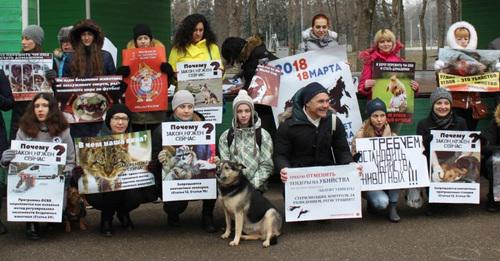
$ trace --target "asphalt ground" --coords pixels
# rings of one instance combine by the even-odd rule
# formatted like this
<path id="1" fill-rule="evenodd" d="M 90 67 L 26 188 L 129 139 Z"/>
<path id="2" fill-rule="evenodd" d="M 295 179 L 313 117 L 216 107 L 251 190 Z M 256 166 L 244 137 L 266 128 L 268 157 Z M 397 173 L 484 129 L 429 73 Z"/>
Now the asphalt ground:
<path id="1" fill-rule="evenodd" d="M 99 211 L 92 209 L 88 210 L 87 222 L 91 225 L 88 231 L 80 231 L 75 223 L 72 232 L 66 234 L 62 224 L 57 224 L 52 227 L 42 226 L 42 238 L 37 241 L 29 241 L 24 234 L 25 223 L 6 223 L 10 233 L 0 236 L 0 260 L 177 260 L 349 260 L 500 260 L 500 212 L 492 213 L 484 211 L 484 206 L 474 205 L 452 205 L 437 212 L 431 217 L 424 215 L 424 209 L 412 209 L 406 206 L 401 194 L 400 209 L 401 222 L 397 223 L 389 223 L 385 213 L 369 214 L 364 210 L 362 219 L 339 220 L 285 224 L 278 244 L 266 249 L 262 248 L 260 241 L 242 241 L 239 246 L 229 247 L 229 240 L 220 239 L 224 222 L 222 210 L 218 202 L 215 212 L 215 221 L 221 228 L 220 233 L 208 234 L 201 229 L 201 201 L 193 201 L 181 216 L 181 226 L 175 228 L 169 227 L 161 204 L 147 203 L 130 213 L 136 229 L 128 231 L 121 228 L 116 218 L 114 222 L 115 234 L 110 239 L 99 235 Z M 266 195 L 282 212 L 283 202 L 280 188 L 276 183 Z M 487 186 L 483 179 L 481 186 L 482 194 L 481 201 L 484 205 Z M 0 217 L 5 220 L 5 204 Z M 362 202 L 365 209 L 366 202 Z"/>

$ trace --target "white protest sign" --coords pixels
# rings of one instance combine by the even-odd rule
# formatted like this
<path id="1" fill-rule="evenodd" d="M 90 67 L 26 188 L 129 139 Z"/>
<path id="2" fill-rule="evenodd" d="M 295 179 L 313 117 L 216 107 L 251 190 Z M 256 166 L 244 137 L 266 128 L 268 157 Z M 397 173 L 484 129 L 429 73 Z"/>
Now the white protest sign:
<path id="1" fill-rule="evenodd" d="M 215 144 L 215 127 L 214 123 L 210 122 L 198 122 L 195 121 L 191 122 L 162 122 L 162 141 L 163 145 L 196 145 L 211 144 Z"/>
<path id="2" fill-rule="evenodd" d="M 63 165 L 66 163 L 67 145 L 60 143 L 44 142 L 28 141 L 12 140 L 11 145 L 11 149 L 16 150 L 16 155 L 12 162 L 27 163 L 32 163 L 36 162 L 46 164 L 50 164 Z"/>

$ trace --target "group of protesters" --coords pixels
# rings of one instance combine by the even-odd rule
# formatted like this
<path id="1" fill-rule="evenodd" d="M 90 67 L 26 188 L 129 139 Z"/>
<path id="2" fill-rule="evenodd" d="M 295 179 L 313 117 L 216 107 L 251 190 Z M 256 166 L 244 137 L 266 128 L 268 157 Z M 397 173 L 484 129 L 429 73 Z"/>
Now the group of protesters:
<path id="1" fill-rule="evenodd" d="M 352 164 L 356 158 L 356 139 L 361 138 L 399 135 L 400 124 L 389 124 L 386 117 L 387 109 L 383 101 L 378 98 L 372 99 L 372 89 L 375 84 L 373 77 L 373 64 L 380 61 L 391 62 L 404 61 L 398 54 L 403 46 L 389 29 L 382 29 L 376 33 L 371 47 L 358 55 L 364 64 L 357 92 L 367 98 L 366 118 L 356 135 L 350 149 L 343 124 L 330 107 L 328 92 L 324 86 L 315 82 L 302 87 L 292 98 L 293 105 L 281 115 L 279 123 L 274 123 L 270 107 L 261 105 L 255 105 L 246 91 L 258 65 L 278 58 L 265 48 L 265 44 L 257 35 L 246 39 L 231 37 L 225 40 L 220 51 L 216 43 L 216 36 L 206 18 L 198 13 L 186 17 L 176 29 L 168 61 L 160 66 L 161 72 L 167 75 L 170 83 L 175 84 L 178 63 L 217 60 L 224 58 L 226 65 L 241 64 L 241 71 L 245 84 L 232 103 L 232 127 L 221 134 L 218 150 L 220 159 L 235 161 L 247 166 L 242 172 L 259 192 L 266 193 L 268 180 L 275 173 L 279 173 L 282 182 L 287 183 L 288 168 Z M 135 228 L 129 213 L 143 203 L 156 201 L 161 195 L 161 174 L 162 164 L 166 164 L 166 155 L 162 151 L 162 122 L 204 121 L 204 116 L 195 111 L 195 101 L 193 95 L 184 89 L 174 93 L 170 111 L 150 112 L 133 112 L 122 102 L 127 85 L 122 83 L 119 95 L 112 96 L 113 106 L 108 109 L 103 123 L 75 123 L 69 124 L 52 94 L 39 93 L 30 101 L 14 101 L 5 73 L 0 70 L 0 109 L 4 111 L 12 110 L 10 140 L 39 141 L 65 143 L 68 148 L 64 174 L 68 181 L 66 186 L 77 186 L 78 179 L 85 174 L 81 166 L 76 166 L 74 143 L 73 139 L 148 130 L 152 132 L 152 160 L 147 169 L 155 175 L 156 185 L 141 188 L 85 195 L 87 202 L 96 209 L 101 210 L 100 231 L 104 236 L 112 236 L 114 231 L 112 224 L 115 214 L 124 230 Z M 62 27 L 57 36 L 60 46 L 54 53 L 54 69 L 46 72 L 46 80 L 52 84 L 58 77 L 90 77 L 108 75 L 130 76 L 130 69 L 127 65 L 116 68 L 111 54 L 103 49 L 104 33 L 93 20 L 85 19 L 72 26 Z M 457 105 L 457 99 L 465 99 L 471 102 L 482 98 L 478 93 L 466 93 L 469 97 L 437 87 L 430 96 L 430 114 L 418 123 L 417 134 L 423 136 L 425 155 L 429 158 L 430 130 L 475 130 L 478 121 L 472 117 L 471 106 Z M 301 52 L 330 48 L 337 45 L 337 34 L 331 30 L 331 20 L 321 13 L 312 18 L 311 28 L 302 32 L 303 41 L 300 46 Z M 488 196 L 488 209 L 493 212 L 498 208 L 493 197 L 493 185 L 492 155 L 500 147 L 500 106 L 497 105 L 494 119 L 485 134 L 484 156 L 486 160 L 486 176 L 490 181 Z M 368 212 L 377 212 L 381 209 L 387 209 L 387 217 L 392 222 L 398 222 L 400 218 L 397 209 L 401 190 L 367 191 L 366 196 Z M 477 44 L 477 35 L 473 26 L 464 21 L 450 27 L 446 44 L 453 48 L 475 49 Z M 36 25 L 29 25 L 22 31 L 22 53 L 43 53 L 44 30 Z M 165 47 L 155 37 L 149 25 L 139 24 L 132 29 L 133 38 L 125 48 Z M 188 205 L 188 201 L 172 201 L 163 203 L 163 208 L 168 217 L 166 222 L 171 226 L 181 226 L 180 216 Z M 212 218 L 216 200 L 203 200 L 201 225 L 204 230 L 210 233 L 218 231 Z M 1 165 L 6 168 L 15 157 L 16 151 L 9 148 L 3 120 L 0 116 L 1 131 L 0 135 Z M 29 239 L 40 239 L 40 223 L 29 221 L 26 225 L 26 234 Z M 411 87 L 415 92 L 419 92 L 419 83 L 411 80 Z M 5 225 L 0 222 L 0 234 L 8 232 Z M 439 209 L 433 208 L 426 214 L 431 214 Z M 435 66 L 441 66 L 438 60 Z"/>

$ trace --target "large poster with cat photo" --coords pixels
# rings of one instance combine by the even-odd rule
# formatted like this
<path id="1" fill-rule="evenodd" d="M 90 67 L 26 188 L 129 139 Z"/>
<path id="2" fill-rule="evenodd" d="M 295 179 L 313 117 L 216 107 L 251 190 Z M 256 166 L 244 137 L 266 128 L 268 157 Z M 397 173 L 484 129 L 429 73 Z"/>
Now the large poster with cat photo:
<path id="1" fill-rule="evenodd" d="M 63 206 L 65 177 L 62 173 L 63 167 L 66 162 L 66 154 L 67 145 L 58 143 L 13 140 L 10 148 L 16 151 L 16 155 L 9 166 L 7 180 L 7 219 L 11 222 L 61 222 Z"/>
<path id="2" fill-rule="evenodd" d="M 83 174 L 78 180 L 78 186 L 80 194 L 89 194 L 132 189 L 154 185 L 154 177 L 152 173 L 148 172 L 147 166 L 151 160 L 151 134 L 149 130 L 144 131 L 106 136 L 77 138 L 75 140 L 76 155 L 77 163 L 83 170 Z"/>
<path id="3" fill-rule="evenodd" d="M 0 69 L 3 70 L 11 86 L 13 96 L 15 101 L 30 101 L 38 92 L 46 92 L 51 93 L 53 92 L 50 85 L 46 79 L 45 72 L 53 68 L 53 61 L 52 54 L 46 53 L 0 53 Z"/>
<path id="4" fill-rule="evenodd" d="M 153 47 L 151 48 L 142 48 L 124 49 L 122 52 L 124 66 L 129 66 L 130 70 L 130 76 L 124 79 L 128 86 L 125 93 L 125 102 L 128 108 L 133 112 L 166 111 L 168 100 L 168 86 L 167 75 L 160 71 L 161 64 L 166 61 L 165 47 Z"/>
<path id="5" fill-rule="evenodd" d="M 480 194 L 480 185 L 479 181 L 480 175 L 480 170 L 481 146 L 479 136 L 480 132 L 456 131 L 446 131 L 430 130 L 433 137 L 430 146 L 430 176 L 431 182 L 429 188 L 429 203 L 460 203 L 479 204 Z"/>
<path id="6" fill-rule="evenodd" d="M 223 98 L 222 83 L 222 64 L 220 60 L 212 60 L 214 61 L 200 62 L 183 62 L 177 64 L 177 68 L 178 90 L 187 90 L 193 94 L 195 102 L 195 110 L 203 115 L 206 121 L 217 123 L 222 123 Z"/>
<path id="7" fill-rule="evenodd" d="M 373 79 L 376 81 L 372 91 L 372 97 L 374 98 L 378 97 L 386 104 L 387 112 L 387 121 L 391 123 L 393 122 L 400 123 L 411 123 L 414 110 L 414 92 L 409 83 L 415 78 L 415 62 L 375 62 L 373 70 Z"/>
<path id="8" fill-rule="evenodd" d="M 450 91 L 486 92 L 500 92 L 500 50 L 477 50 L 441 48 L 439 50 L 437 65 L 442 68 L 438 69 L 439 82 L 439 86 L 443 87 Z"/>
<path id="9" fill-rule="evenodd" d="M 88 78 L 56 78 L 56 82 L 55 86 L 56 92 L 56 98 L 60 105 L 61 110 L 70 124 L 76 123 L 97 122 L 103 121 L 105 116 L 105 112 L 111 107 L 114 102 L 120 95 L 120 82 L 123 76 L 97 76 Z"/>
<path id="10" fill-rule="evenodd" d="M 312 51 L 290 56 L 269 62 L 268 64 L 276 67 L 282 71 L 280 81 L 279 94 L 277 107 L 273 107 L 273 112 L 276 124 L 279 124 L 278 115 L 286 110 L 286 108 L 292 105 L 291 99 L 296 92 L 301 88 L 312 82 L 317 82 L 323 85 L 328 91 L 330 98 L 330 107 L 337 112 L 337 115 L 341 120 L 345 127 L 347 139 L 350 145 L 352 139 L 361 126 L 362 120 L 356 95 L 357 89 L 354 85 L 350 69 L 347 63 L 347 56 L 345 46 L 335 46 L 335 47 Z"/>
<path id="11" fill-rule="evenodd" d="M 215 126 L 213 122 L 164 122 L 162 125 L 162 142 L 163 148 L 158 157 L 159 160 L 162 165 L 162 179 L 163 193 L 162 197 L 163 201 L 193 200 L 202 199 L 216 199 L 216 181 L 215 177 L 216 165 Z"/>

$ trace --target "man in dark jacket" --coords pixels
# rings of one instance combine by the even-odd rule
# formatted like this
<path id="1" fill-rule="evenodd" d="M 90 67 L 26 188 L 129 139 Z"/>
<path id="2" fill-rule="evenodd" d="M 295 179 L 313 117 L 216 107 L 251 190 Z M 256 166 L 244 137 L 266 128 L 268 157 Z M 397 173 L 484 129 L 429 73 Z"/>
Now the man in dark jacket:
<path id="1" fill-rule="evenodd" d="M 287 168 L 292 167 L 306 167 L 336 165 L 340 165 L 347 164 L 353 161 L 348 144 L 344 127 L 340 119 L 334 115 L 332 117 L 332 112 L 329 107 L 329 97 L 325 88 L 317 82 L 313 82 L 298 91 L 292 99 L 293 105 L 279 117 L 285 121 L 280 120 L 275 147 L 275 166 L 280 172 L 281 181 L 286 182 L 287 178 Z M 331 124 L 333 119 L 335 119 L 335 124 Z"/>

